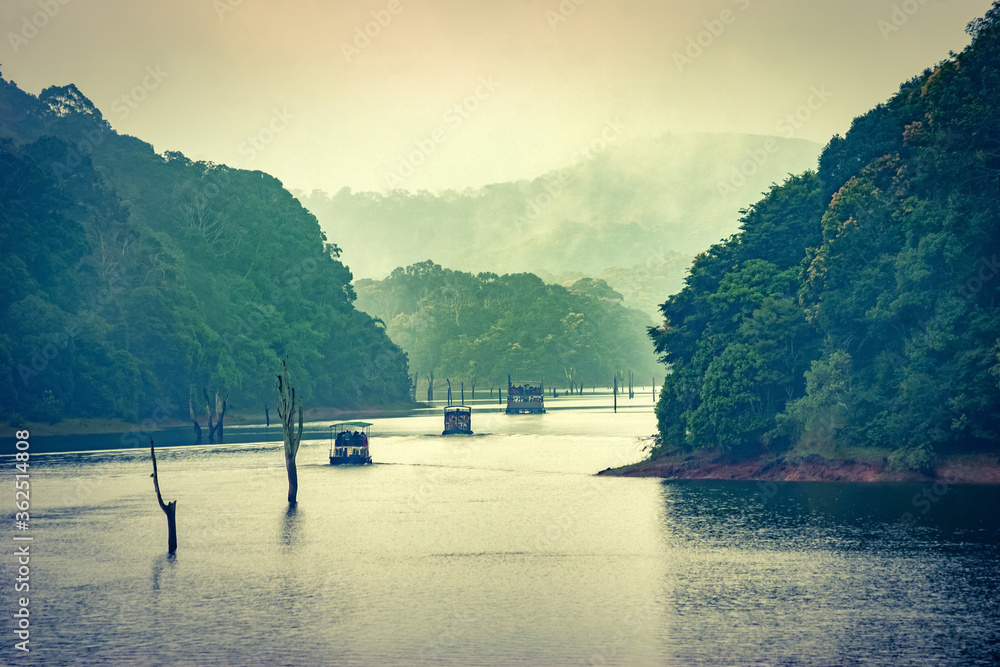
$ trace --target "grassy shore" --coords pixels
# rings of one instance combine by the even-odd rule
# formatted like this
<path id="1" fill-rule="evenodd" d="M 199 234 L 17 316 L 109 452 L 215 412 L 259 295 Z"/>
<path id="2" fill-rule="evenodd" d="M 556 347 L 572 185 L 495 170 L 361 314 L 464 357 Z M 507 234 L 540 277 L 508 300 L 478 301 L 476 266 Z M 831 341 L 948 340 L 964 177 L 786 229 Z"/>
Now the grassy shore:
<path id="1" fill-rule="evenodd" d="M 44 422 L 26 422 L 17 424 L 16 429 L 28 429 L 33 436 L 59 435 L 64 436 L 124 433 L 138 430 L 153 432 L 174 428 L 192 426 L 189 420 L 170 419 L 158 421 L 153 424 L 149 422 L 131 422 L 115 419 L 67 419 L 52 424 Z M 420 403 L 402 403 L 385 406 L 365 406 L 350 408 L 322 407 L 304 411 L 304 420 L 307 422 L 399 416 L 409 414 L 412 410 L 426 406 Z M 249 412 L 228 412 L 225 419 L 226 426 L 231 426 L 265 424 L 265 414 Z M 281 424 L 275 410 L 270 413 L 270 424 Z M 207 420 L 200 415 L 199 422 L 203 428 L 207 428 Z M 8 424 L 8 431 L 15 430 L 15 424 Z"/>
<path id="2" fill-rule="evenodd" d="M 969 454 L 938 457 L 931 472 L 925 474 L 909 471 L 893 471 L 887 469 L 888 450 L 859 449 L 822 454 L 817 452 L 794 452 L 782 454 L 768 454 L 746 459 L 737 459 L 715 448 L 668 455 L 615 469 L 607 469 L 597 474 L 624 477 L 656 477 L 668 479 L 706 479 L 731 480 L 868 482 L 932 481 L 939 480 L 951 484 L 1000 484 L 1000 458 L 995 454 Z"/>

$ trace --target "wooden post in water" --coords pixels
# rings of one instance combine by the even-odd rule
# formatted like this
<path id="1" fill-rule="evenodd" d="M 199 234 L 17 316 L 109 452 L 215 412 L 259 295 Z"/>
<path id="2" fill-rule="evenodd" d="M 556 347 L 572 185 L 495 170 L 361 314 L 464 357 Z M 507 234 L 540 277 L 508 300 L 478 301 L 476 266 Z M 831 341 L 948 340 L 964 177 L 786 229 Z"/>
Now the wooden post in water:
<path id="1" fill-rule="evenodd" d="M 172 554 L 176 552 L 177 546 L 176 515 L 177 500 L 168 503 L 164 503 L 160 491 L 158 483 L 157 462 L 156 464 L 154 443 L 151 438 L 151 455 L 153 467 L 153 471 L 152 475 L 154 482 L 154 486 L 159 506 L 166 516 L 168 525 L 168 553 Z"/>

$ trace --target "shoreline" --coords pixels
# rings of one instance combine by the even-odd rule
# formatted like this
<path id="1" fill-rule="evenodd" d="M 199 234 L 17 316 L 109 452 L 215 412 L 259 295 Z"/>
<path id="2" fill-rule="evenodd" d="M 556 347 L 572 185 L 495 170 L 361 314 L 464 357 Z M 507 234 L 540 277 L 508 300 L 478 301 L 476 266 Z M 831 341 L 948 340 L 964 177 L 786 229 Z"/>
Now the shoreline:
<path id="1" fill-rule="evenodd" d="M 866 482 L 943 482 L 947 484 L 979 484 L 1000 485 L 1000 459 L 994 454 L 964 454 L 937 458 L 932 475 L 910 471 L 888 471 L 880 452 L 870 452 L 866 458 L 829 459 L 816 454 L 788 459 L 773 454 L 738 460 L 726 456 L 717 450 L 702 450 L 691 453 L 674 454 L 613 469 L 609 468 L 596 474 L 600 476 L 627 477 L 650 477 L 666 479 L 751 481 Z"/>
<path id="2" fill-rule="evenodd" d="M 7 424 L 7 430 L 27 429 L 33 436 L 57 436 L 112 435 L 141 431 L 152 433 L 192 427 L 191 421 L 186 419 L 141 420 L 135 423 L 118 419 L 88 418 L 71 418 L 52 424 L 44 422 L 25 422 L 17 427 Z M 345 419 L 349 418 L 401 416 L 428 406 L 425 402 L 395 404 L 386 406 L 363 406 L 352 408 L 318 407 L 305 410 L 303 415 L 304 423 Z M 265 423 L 265 414 L 234 412 L 225 417 L 225 427 L 256 425 L 263 427 Z M 271 415 L 271 426 L 281 424 L 274 410 Z M 207 422 L 201 414 L 198 422 L 207 433 Z"/>

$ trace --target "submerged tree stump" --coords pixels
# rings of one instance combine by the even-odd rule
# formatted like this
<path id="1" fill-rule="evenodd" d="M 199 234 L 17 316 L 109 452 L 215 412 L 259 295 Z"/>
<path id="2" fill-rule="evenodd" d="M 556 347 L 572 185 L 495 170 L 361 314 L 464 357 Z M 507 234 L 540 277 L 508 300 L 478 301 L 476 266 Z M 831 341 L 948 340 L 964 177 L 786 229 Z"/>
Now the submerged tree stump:
<path id="1" fill-rule="evenodd" d="M 177 547 L 176 510 L 177 500 L 168 503 L 164 503 L 161 494 L 158 482 L 157 463 L 156 463 L 154 443 L 151 438 L 151 454 L 153 469 L 152 475 L 154 482 L 154 488 L 159 506 L 166 516 L 168 527 L 168 553 L 175 554 Z"/>
<path id="2" fill-rule="evenodd" d="M 284 455 L 289 486 L 287 499 L 289 503 L 294 505 L 297 501 L 297 472 L 295 458 L 300 444 L 303 427 L 303 412 L 301 399 L 296 397 L 294 388 L 290 386 L 287 368 L 287 360 L 282 360 L 283 370 L 282 374 L 277 376 L 278 404 L 278 413 L 282 423 L 284 443 Z M 298 415 L 298 428 L 296 433 L 294 426 L 294 419 L 296 411 Z"/>
<path id="3" fill-rule="evenodd" d="M 190 418 L 193 424 L 194 429 L 196 438 L 196 444 L 202 444 L 202 430 L 193 410 L 193 404 L 191 399 L 189 396 L 189 410 Z"/>
<path id="4" fill-rule="evenodd" d="M 228 395 L 224 398 L 220 398 L 219 393 L 215 393 L 215 423 L 213 426 L 213 418 L 210 407 L 211 403 L 207 389 L 203 387 L 203 394 L 206 404 L 206 411 L 208 414 L 209 436 L 209 441 L 214 444 L 217 437 L 219 443 L 223 443 L 223 433 L 224 419 L 227 407 L 228 399 Z"/>

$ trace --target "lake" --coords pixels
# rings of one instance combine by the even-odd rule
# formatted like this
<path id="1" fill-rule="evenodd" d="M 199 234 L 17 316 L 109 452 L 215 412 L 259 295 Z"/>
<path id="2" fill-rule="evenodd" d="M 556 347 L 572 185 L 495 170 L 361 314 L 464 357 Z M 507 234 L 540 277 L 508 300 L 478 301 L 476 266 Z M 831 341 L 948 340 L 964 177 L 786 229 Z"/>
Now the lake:
<path id="1" fill-rule="evenodd" d="M 506 416 L 488 401 L 475 404 L 472 436 L 442 436 L 441 408 L 373 421 L 372 467 L 330 467 L 322 423 L 298 453 L 299 503 L 290 512 L 280 440 L 157 449 L 163 499 L 177 501 L 179 548 L 175 557 L 166 556 L 166 521 L 154 497 L 148 448 L 37 455 L 31 460 L 31 654 L 14 651 L 11 613 L 4 613 L 2 659 L 18 665 L 851 665 L 996 664 L 1000 659 L 1000 490 L 990 487 L 899 484 L 704 482 L 594 477 L 593 472 L 643 459 L 643 437 L 656 430 L 649 389 L 612 411 L 607 394 L 549 400 L 546 416 Z M 16 576 L 12 520 L 6 520 L 1 574 L 6 611 L 15 611 L 10 584 Z M 3 456 L 6 479 L 13 480 L 13 461 Z"/>

